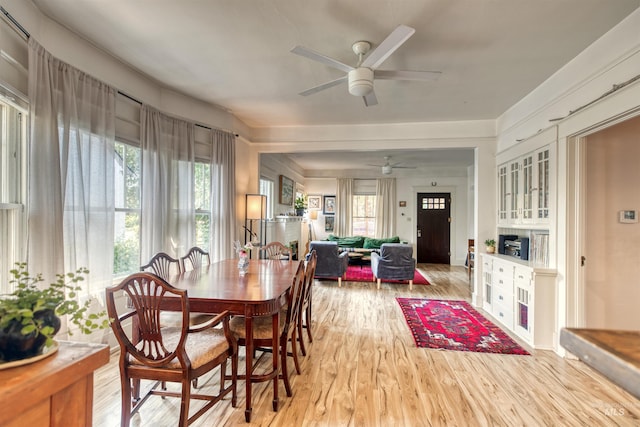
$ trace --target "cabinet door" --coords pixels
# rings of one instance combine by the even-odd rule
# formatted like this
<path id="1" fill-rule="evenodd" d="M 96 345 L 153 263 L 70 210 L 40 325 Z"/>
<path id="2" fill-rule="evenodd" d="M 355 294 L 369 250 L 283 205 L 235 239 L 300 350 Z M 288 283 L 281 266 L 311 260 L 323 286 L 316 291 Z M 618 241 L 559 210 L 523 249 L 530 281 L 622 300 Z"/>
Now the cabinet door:
<path id="1" fill-rule="evenodd" d="M 526 341 L 531 344 L 533 333 L 533 309 L 532 305 L 534 300 L 532 280 L 532 270 L 522 267 L 516 267 L 514 275 L 515 295 L 515 332 Z"/>
<path id="2" fill-rule="evenodd" d="M 533 153 L 522 157 L 522 169 L 521 173 L 522 179 L 522 203 L 521 216 L 520 218 L 522 223 L 532 223 L 534 220 L 534 197 L 533 195 L 535 186 L 533 181 L 534 173 L 534 169 L 533 165 L 534 157 Z"/>
<path id="3" fill-rule="evenodd" d="M 508 181 L 509 185 L 509 213 L 508 218 L 510 223 L 515 224 L 520 222 L 520 205 L 521 191 L 520 172 L 521 164 L 519 160 L 509 162 L 509 177 Z"/>
<path id="4" fill-rule="evenodd" d="M 551 177 L 550 148 L 545 148 L 535 153 L 536 165 L 535 163 L 537 197 L 535 198 L 536 202 L 536 223 L 541 224 L 545 224 L 549 222 L 550 212 L 550 179 Z"/>
<path id="5" fill-rule="evenodd" d="M 497 178 L 498 186 L 498 224 L 503 225 L 508 224 L 508 196 L 507 173 L 507 164 L 502 165 L 498 166 L 498 180 Z"/>
<path id="6" fill-rule="evenodd" d="M 493 289 L 492 282 L 493 264 L 492 259 L 486 256 L 482 256 L 482 277 L 483 299 L 483 310 L 491 311 L 492 302 L 493 298 Z"/>

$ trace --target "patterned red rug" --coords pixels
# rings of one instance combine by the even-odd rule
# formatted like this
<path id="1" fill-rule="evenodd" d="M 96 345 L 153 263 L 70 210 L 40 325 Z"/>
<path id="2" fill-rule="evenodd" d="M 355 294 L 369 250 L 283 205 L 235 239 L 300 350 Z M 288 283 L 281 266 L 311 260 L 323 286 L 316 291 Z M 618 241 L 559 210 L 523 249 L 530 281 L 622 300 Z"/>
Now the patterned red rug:
<path id="1" fill-rule="evenodd" d="M 402 310 L 417 347 L 488 353 L 530 355 L 527 351 L 520 346 L 503 331 L 485 318 L 468 303 L 464 301 L 448 300 L 437 300 L 417 298 L 402 298 L 398 297 L 397 300 Z"/>
<path id="2" fill-rule="evenodd" d="M 370 266 L 348 266 L 345 281 L 366 282 L 373 282 L 373 274 Z M 414 284 L 429 285 L 429 283 L 416 269 L 414 276 Z M 385 281 L 383 282 L 398 283 L 403 283 L 407 284 L 409 281 Z"/>

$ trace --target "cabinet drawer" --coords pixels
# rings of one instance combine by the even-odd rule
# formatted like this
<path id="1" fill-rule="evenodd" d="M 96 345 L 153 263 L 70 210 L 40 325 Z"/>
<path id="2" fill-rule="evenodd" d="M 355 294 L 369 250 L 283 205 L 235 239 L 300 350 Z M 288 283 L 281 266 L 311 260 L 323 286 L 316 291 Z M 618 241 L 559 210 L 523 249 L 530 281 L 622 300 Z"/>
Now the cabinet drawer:
<path id="1" fill-rule="evenodd" d="M 529 287 L 531 286 L 531 282 L 533 278 L 533 271 L 532 269 L 520 266 L 516 266 L 514 270 L 514 282 L 516 285 Z"/>
<path id="2" fill-rule="evenodd" d="M 492 313 L 494 317 L 498 320 L 506 327 L 511 330 L 512 330 L 514 326 L 513 309 L 513 304 L 508 305 L 500 303 L 496 300 L 493 305 L 492 309 Z"/>

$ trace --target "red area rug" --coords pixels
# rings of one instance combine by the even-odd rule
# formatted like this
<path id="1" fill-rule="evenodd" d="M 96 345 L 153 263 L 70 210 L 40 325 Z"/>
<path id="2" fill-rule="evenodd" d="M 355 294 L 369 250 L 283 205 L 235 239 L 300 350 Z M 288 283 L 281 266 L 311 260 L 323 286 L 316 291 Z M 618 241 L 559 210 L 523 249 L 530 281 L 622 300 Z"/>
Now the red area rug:
<path id="1" fill-rule="evenodd" d="M 374 280 L 372 271 L 370 266 L 348 266 L 345 281 L 366 282 L 371 282 Z M 414 276 L 414 284 L 429 285 L 429 283 L 416 269 Z M 408 284 L 408 281 L 389 281 L 383 280 L 383 282 L 392 283 L 401 283 Z"/>
<path id="2" fill-rule="evenodd" d="M 402 310 L 417 347 L 487 353 L 528 355 L 529 353 L 519 345 L 497 326 L 490 322 L 465 301 L 447 300 L 436 300 L 417 298 L 402 298 L 398 297 L 397 300 Z"/>

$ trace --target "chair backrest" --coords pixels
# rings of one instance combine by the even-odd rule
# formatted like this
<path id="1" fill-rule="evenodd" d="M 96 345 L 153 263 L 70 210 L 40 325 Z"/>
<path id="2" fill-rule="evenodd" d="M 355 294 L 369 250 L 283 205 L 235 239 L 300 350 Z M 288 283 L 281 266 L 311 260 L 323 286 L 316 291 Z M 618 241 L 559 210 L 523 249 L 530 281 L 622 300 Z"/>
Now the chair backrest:
<path id="1" fill-rule="evenodd" d="M 187 253 L 186 255 L 181 258 L 183 271 L 187 271 L 187 263 L 190 264 L 190 270 L 195 270 L 200 268 L 204 265 L 210 265 L 210 254 L 199 247 L 192 247 Z"/>
<path id="2" fill-rule="evenodd" d="M 165 365 L 177 357 L 183 367 L 185 366 L 186 354 L 184 350 L 189 324 L 189 304 L 186 290 L 178 289 L 173 287 L 160 277 L 146 272 L 131 274 L 118 285 L 106 289 L 106 303 L 108 316 L 111 320 L 111 327 L 123 353 L 128 353 L 145 366 L 158 367 Z M 170 345 L 163 340 L 160 310 L 161 303 L 168 297 L 179 298 L 182 317 L 181 334 L 180 339 Z M 137 317 L 139 336 L 139 342 L 134 342 L 133 334 L 123 327 L 123 323 L 126 319 Z M 131 302 L 131 307 L 120 311 L 116 303 L 116 295 L 123 293 Z"/>
<path id="3" fill-rule="evenodd" d="M 288 297 L 288 304 L 286 316 L 286 320 L 284 330 L 286 333 L 292 325 L 294 319 L 299 319 L 299 313 L 303 295 L 302 294 L 305 278 L 305 270 L 304 265 L 301 261 L 294 276 L 292 285 Z"/>
<path id="4" fill-rule="evenodd" d="M 309 255 L 305 270 L 305 280 L 304 284 L 302 302 L 303 300 L 303 306 L 308 303 L 311 293 L 314 280 L 317 263 L 317 254 L 315 250 L 312 250 Z"/>
<path id="5" fill-rule="evenodd" d="M 147 264 L 140 267 L 140 271 L 151 271 L 158 276 L 166 280 L 170 278 L 172 274 L 178 274 L 182 273 L 182 269 L 180 261 L 163 252 L 160 252 L 155 255 L 152 258 Z"/>
<path id="6" fill-rule="evenodd" d="M 270 242 L 262 248 L 263 257 L 266 259 L 285 259 L 291 260 L 292 256 L 291 249 L 287 247 L 283 244 L 279 242 Z"/>
<path id="7" fill-rule="evenodd" d="M 380 257 L 385 260 L 393 261 L 394 264 L 398 264 L 400 265 L 404 263 L 408 264 L 413 263 L 413 248 L 410 244 L 394 243 L 385 243 L 381 245 L 380 252 Z"/>
<path id="8" fill-rule="evenodd" d="M 468 266 L 473 267 L 473 264 L 475 256 L 474 257 L 475 248 L 474 239 L 468 239 L 468 251 L 467 258 Z"/>

